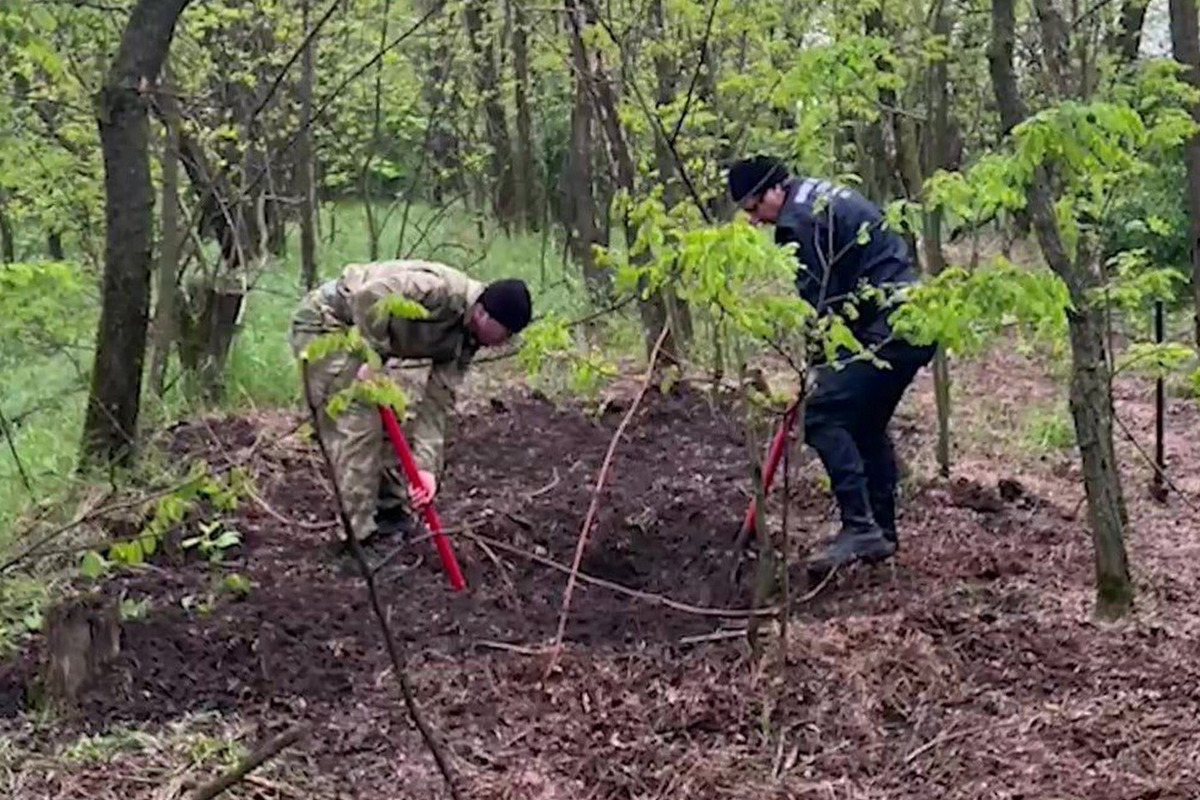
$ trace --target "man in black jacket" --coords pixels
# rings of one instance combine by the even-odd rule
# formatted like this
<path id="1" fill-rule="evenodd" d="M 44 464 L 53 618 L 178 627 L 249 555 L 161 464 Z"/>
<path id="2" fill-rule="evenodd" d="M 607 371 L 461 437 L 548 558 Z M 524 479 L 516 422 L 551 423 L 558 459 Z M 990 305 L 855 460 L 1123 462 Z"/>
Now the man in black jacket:
<path id="1" fill-rule="evenodd" d="M 894 337 L 888 318 L 897 301 L 863 297 L 863 284 L 888 295 L 918 279 L 904 238 L 884 228 L 882 210 L 853 190 L 816 179 L 793 177 L 779 160 L 760 156 L 735 163 L 728 175 L 731 197 L 755 224 L 774 224 L 777 244 L 797 244 L 797 291 L 821 315 L 839 312 L 855 337 L 891 368 L 842 352 L 836 365 L 824 364 L 817 367 L 816 383 L 805 407 L 805 441 L 817 451 L 829 476 L 842 518 L 842 530 L 819 550 L 809 564 L 809 574 L 818 578 L 836 567 L 860 560 L 870 563 L 888 559 L 896 552 L 895 497 L 898 476 L 895 457 L 887 426 L 901 398 L 918 371 L 931 360 L 937 346 L 917 346 Z M 847 302 L 853 303 L 857 313 L 844 313 Z"/>

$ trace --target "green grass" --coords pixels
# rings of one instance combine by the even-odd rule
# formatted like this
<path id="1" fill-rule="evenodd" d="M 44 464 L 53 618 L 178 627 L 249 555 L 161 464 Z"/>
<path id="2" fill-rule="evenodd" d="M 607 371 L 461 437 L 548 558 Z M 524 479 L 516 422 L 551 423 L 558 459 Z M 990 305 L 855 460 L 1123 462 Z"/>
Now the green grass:
<path id="1" fill-rule="evenodd" d="M 48 587 L 41 582 L 24 576 L 16 575 L 0 579 L 0 658 L 8 656 L 28 633 L 38 630 L 42 627 L 42 609 L 48 594 Z"/>
<path id="2" fill-rule="evenodd" d="M 1027 450 L 1037 455 L 1052 452 L 1066 451 L 1076 446 L 1076 441 L 1072 418 L 1065 401 L 1060 401 L 1048 407 L 1036 407 L 1027 413 L 1022 422 L 1022 443 Z"/>
<path id="3" fill-rule="evenodd" d="M 98 317 L 98 299 L 82 322 L 80 344 L 68 358 L 58 355 L 30 359 L 0 376 L 0 409 L 9 417 L 22 417 L 13 440 L 31 487 L 26 488 L 6 441 L 0 443 L 0 554 L 33 507 L 34 497 L 55 504 L 62 519 L 71 504 L 60 502 L 81 485 L 75 470 L 84 415 L 91 356 L 91 340 Z M 447 214 L 414 205 L 405 228 L 404 250 L 412 249 L 411 257 L 440 260 L 485 281 L 503 277 L 519 277 L 530 283 L 537 315 L 552 311 L 571 316 L 583 314 L 587 306 L 575 266 L 564 263 L 558 235 L 531 234 L 508 237 L 493 229 L 479 230 L 475 219 L 459 208 Z M 298 231 L 292 228 L 283 258 L 274 259 L 252 285 L 243 315 L 243 327 L 236 338 L 227 367 L 225 396 L 219 410 L 293 406 L 301 400 L 297 367 L 286 338 L 290 318 L 304 292 L 300 279 Z M 346 264 L 370 259 L 370 236 L 362 203 L 342 203 L 323 207 L 318 244 L 318 263 L 322 280 L 337 275 Z M 146 391 L 141 409 L 144 429 L 209 410 L 185 395 L 181 380 L 161 400 Z M 380 237 L 380 259 L 394 257 L 400 237 L 403 208 L 393 211 Z M 610 326 L 618 350 L 638 341 L 626 329 L 634 326 L 618 323 Z M 144 471 L 155 472 L 165 465 L 149 457 Z M 177 363 L 168 367 L 168 380 L 178 372 Z"/>

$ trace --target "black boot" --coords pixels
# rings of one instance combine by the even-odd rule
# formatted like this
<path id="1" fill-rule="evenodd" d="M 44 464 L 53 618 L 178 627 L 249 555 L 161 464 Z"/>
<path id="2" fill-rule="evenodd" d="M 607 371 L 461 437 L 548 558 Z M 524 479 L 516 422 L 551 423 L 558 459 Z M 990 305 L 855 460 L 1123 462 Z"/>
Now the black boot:
<path id="1" fill-rule="evenodd" d="M 808 564 L 809 577 L 819 581 L 832 570 L 860 560 L 866 563 L 877 563 L 893 556 L 896 550 L 896 544 L 887 538 L 879 525 L 875 521 L 865 491 L 838 491 L 838 499 L 842 516 L 842 529 L 833 539 L 818 550 Z"/>
<path id="2" fill-rule="evenodd" d="M 376 510 L 375 519 L 377 529 L 376 536 L 383 538 L 391 538 L 398 534 L 406 541 L 412 536 L 416 528 L 416 524 L 412 517 L 401 504 L 387 506 L 381 506 Z"/>
<path id="3" fill-rule="evenodd" d="M 898 547 L 898 540 L 896 526 L 896 504 L 894 492 L 874 491 L 870 493 L 870 503 L 875 522 L 883 532 L 883 536 Z"/>

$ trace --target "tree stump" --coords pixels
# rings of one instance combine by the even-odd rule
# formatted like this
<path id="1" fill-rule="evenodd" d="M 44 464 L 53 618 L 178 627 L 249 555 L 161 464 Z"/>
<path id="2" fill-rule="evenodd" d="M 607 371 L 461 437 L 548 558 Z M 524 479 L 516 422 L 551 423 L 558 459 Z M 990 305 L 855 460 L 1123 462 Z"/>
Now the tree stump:
<path id="1" fill-rule="evenodd" d="M 52 608 L 46 616 L 47 655 L 42 676 L 46 702 L 62 711 L 76 707 L 81 693 L 92 685 L 105 667 L 119 654 L 121 627 L 118 598 L 91 594 L 69 599 Z"/>

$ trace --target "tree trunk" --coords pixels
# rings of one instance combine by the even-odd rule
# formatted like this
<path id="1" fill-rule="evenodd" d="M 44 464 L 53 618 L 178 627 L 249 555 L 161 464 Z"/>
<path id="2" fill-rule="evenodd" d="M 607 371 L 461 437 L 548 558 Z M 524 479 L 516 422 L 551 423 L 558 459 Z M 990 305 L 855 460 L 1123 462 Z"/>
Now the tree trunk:
<path id="1" fill-rule="evenodd" d="M 1026 117 L 1025 105 L 1019 93 L 1013 66 L 1014 51 L 1016 42 L 1014 0 L 994 0 L 992 10 L 992 37 L 988 52 L 989 69 L 1001 121 L 1000 136 L 1006 136 Z"/>
<path id="2" fill-rule="evenodd" d="M 1109 49 L 1118 55 L 1125 64 L 1131 64 L 1137 59 L 1148 4 L 1148 0 L 1127 0 L 1122 5 L 1118 27 L 1113 31 L 1108 44 Z M 1174 14 L 1172 9 L 1172 19 Z"/>
<path id="3" fill-rule="evenodd" d="M 1098 614 L 1118 617 L 1132 606 L 1134 592 L 1128 568 L 1124 544 L 1125 513 L 1124 502 L 1112 434 L 1113 409 L 1103 310 L 1095 307 L 1088 292 L 1100 283 L 1085 254 L 1073 263 L 1064 246 L 1054 209 L 1049 170 L 1045 165 L 1036 167 L 1028 192 L 1030 216 L 1044 257 L 1049 267 L 1065 282 L 1075 310 L 1067 314 L 1072 347 L 1071 406 L 1082 463 L 1095 551 Z M 1015 38 L 1014 0 L 993 0 L 993 39 L 989 66 L 1004 129 L 1009 131 L 1025 117 L 1025 106 L 1019 94 L 1011 56 Z M 1052 50 L 1058 50 L 1061 44 L 1053 30 L 1043 34 Z"/>
<path id="4" fill-rule="evenodd" d="M 862 123 L 856 137 L 856 153 L 863 192 L 866 197 L 878 205 L 885 205 L 891 198 L 891 173 L 884 135 L 883 113 L 874 120 Z M 882 7 L 876 7 L 864 14 L 864 31 L 869 36 L 886 36 Z M 880 99 L 886 105 L 894 106 L 898 102 L 892 89 L 882 89 Z M 883 59 L 876 64 L 880 71 L 891 72 L 891 66 Z M 900 115 L 892 111 L 893 125 Z"/>
<path id="5" fill-rule="evenodd" d="M 708 63 L 701 74 L 699 86 L 701 100 L 708 106 L 716 120 L 724 120 L 726 113 L 718 93 L 717 80 L 720 67 L 717 54 L 710 51 Z M 737 210 L 728 192 L 722 191 L 713 193 L 709 203 L 710 217 L 719 222 L 728 222 L 733 220 Z M 736 144 L 733 138 L 722 134 L 719 124 L 713 126 L 711 135 L 717 139 L 716 150 L 716 166 L 731 163 L 736 156 Z"/>
<path id="6" fill-rule="evenodd" d="M 41 676 L 48 704 L 60 713 L 76 711 L 81 694 L 99 683 L 108 665 L 119 655 L 121 638 L 120 600 L 94 591 L 59 602 L 48 610 L 45 617 L 46 656 Z"/>
<path id="7" fill-rule="evenodd" d="M 1049 90 L 1060 100 L 1070 96 L 1070 66 L 1069 33 L 1065 19 L 1054 0 L 1034 0 L 1034 8 L 1040 23 L 1039 27 L 1042 44 L 1042 60 L 1051 83 Z"/>
<path id="8" fill-rule="evenodd" d="M 948 62 L 943 58 L 933 63 L 929 70 L 928 113 L 930 135 L 926 141 L 930 148 L 924 160 L 926 174 L 931 174 L 940 168 L 953 169 L 950 136 L 948 90 Z M 951 469 L 950 403 L 951 389 L 947 355 L 940 346 L 934 358 L 933 369 L 938 426 L 937 457 L 940 472 L 943 477 L 949 477 Z M 937 275 L 946 267 L 942 246 L 942 211 L 939 207 L 923 214 L 924 242 L 926 268 L 931 275 Z M 944 0 L 938 4 L 934 25 L 934 34 L 949 39 L 951 25 Z"/>
<path id="9" fill-rule="evenodd" d="M 664 351 L 664 355 L 677 362 L 692 337 L 692 326 L 690 310 L 686 302 L 676 296 L 673 282 L 668 282 L 659 296 L 650 298 L 643 305 L 644 333 L 648 357 L 665 322 L 669 320 L 671 328 L 670 339 L 673 346 L 671 351 Z M 681 195 L 671 144 L 661 136 L 655 136 L 656 167 L 659 181 L 663 188 L 664 205 L 669 211 L 681 201 Z M 677 72 L 675 62 L 661 51 L 653 58 L 657 80 L 656 111 L 661 121 L 666 110 L 676 99 Z M 658 41 L 669 41 L 661 0 L 655 0 L 651 7 Z M 663 122 L 662 130 L 670 130 L 671 126 Z"/>
<path id="10" fill-rule="evenodd" d="M 371 186 L 368 156 L 368 162 L 364 164 L 360 174 L 360 190 L 367 227 L 369 251 L 369 260 L 373 262 L 379 260 L 380 248 L 380 241 L 382 233 L 373 205 L 373 197 Z"/>
<path id="11" fill-rule="evenodd" d="M 15 254 L 15 237 L 11 221 L 6 213 L 5 198 L 0 193 L 0 259 L 5 263 L 12 263 L 16 261 Z"/>
<path id="12" fill-rule="evenodd" d="M 618 115 L 616 95 L 603 64 L 598 63 L 594 80 L 596 110 L 602 121 L 608 145 L 607 150 L 614 184 L 617 189 L 624 189 L 632 199 L 636 189 L 636 168 L 623 126 Z M 662 329 L 668 318 L 667 305 L 661 292 L 656 292 L 645 298 L 638 297 L 647 356 L 652 350 Z M 661 346 L 659 365 L 664 366 L 680 362 L 675 332 L 671 330 Z M 627 243 L 631 246 L 636 237 L 636 229 L 626 216 L 622 221 Z"/>
<path id="13" fill-rule="evenodd" d="M 315 41 L 309 40 L 302 57 L 302 68 L 300 85 L 301 117 L 302 130 L 297 149 L 297 190 L 300 197 L 301 275 L 305 290 L 312 290 L 317 282 L 315 218 L 315 197 L 314 158 L 311 133 L 314 78 Z M 310 0 L 303 0 L 303 25 L 307 36 L 310 26 Z"/>
<path id="14" fill-rule="evenodd" d="M 569 248 L 581 265 L 585 283 L 593 300 L 599 302 L 608 295 L 612 278 L 597 266 L 592 246 L 602 243 L 594 192 L 594 180 L 591 160 L 594 140 L 593 104 L 591 100 L 593 68 L 592 62 L 583 45 L 582 31 L 587 22 L 577 0 L 566 0 L 566 9 L 573 34 L 569 37 L 575 85 L 571 121 L 571 144 L 567 168 L 564 172 L 564 204 Z"/>
<path id="15" fill-rule="evenodd" d="M 188 392 L 210 400 L 218 399 L 223 392 L 223 367 L 234 338 L 244 299 L 244 274 L 267 247 L 266 199 L 260 187 L 247 198 L 230 186 L 226 175 L 214 169 L 198 141 L 181 127 L 176 130 L 181 162 L 197 197 L 199 211 L 196 226 L 197 236 L 215 238 L 220 250 L 219 266 L 196 275 L 188 292 L 177 295 L 176 330 L 181 365 L 186 375 Z M 156 105 L 164 120 L 178 119 L 177 102 L 165 93 Z M 248 151 L 241 174 L 253 173 L 255 153 Z"/>
<path id="16" fill-rule="evenodd" d="M 285 210 L 286 206 L 281 202 L 272 199 L 267 201 L 265 205 L 266 219 L 268 234 L 268 248 L 273 255 L 284 260 L 287 256 L 287 239 Z"/>
<path id="17" fill-rule="evenodd" d="M 512 153 L 506 116 L 500 93 L 500 76 L 496 62 L 493 38 L 485 29 L 488 19 L 486 12 L 487 4 L 481 0 L 468 0 L 464 7 L 464 15 L 470 44 L 475 57 L 476 88 L 480 94 L 484 112 L 486 139 L 491 152 L 490 157 L 492 185 L 492 209 L 497 219 L 507 230 L 515 218 L 515 188 L 512 164 Z"/>
<path id="18" fill-rule="evenodd" d="M 421 61 L 428 67 L 422 86 L 422 94 L 426 111 L 430 115 L 429 150 L 432 167 L 429 172 L 430 197 L 437 203 L 443 203 L 448 187 L 451 191 L 464 185 L 460 174 L 458 154 L 460 146 L 456 132 L 450 122 L 455 112 L 454 95 L 449 89 L 454 67 L 452 47 L 453 34 L 441 27 L 434 27 L 428 40 L 433 44 L 425 45 L 426 39 L 419 40 L 415 46 L 420 52 Z M 416 4 L 419 13 L 426 13 L 443 0 L 421 0 Z M 451 25 L 450 16 L 439 19 L 440 26 Z M 453 31 L 460 30 L 456 24 Z"/>
<path id="19" fill-rule="evenodd" d="M 1196 5 L 1189 0 L 1170 0 L 1171 29 L 1174 58 L 1188 67 L 1184 77 L 1192 86 L 1200 88 L 1200 27 Z M 1194 333 L 1196 342 L 1200 345 L 1200 133 L 1190 139 L 1186 148 L 1187 190 L 1189 209 L 1189 236 L 1193 273 L 1192 281 L 1195 295 L 1194 314 Z M 1200 103 L 1191 108 L 1192 118 L 1200 123 Z"/>
<path id="20" fill-rule="evenodd" d="M 61 231 L 54 230 L 47 233 L 47 247 L 49 257 L 54 260 L 61 261 L 65 259 L 65 254 L 62 239 L 62 235 Z"/>
<path id="21" fill-rule="evenodd" d="M 361 170 L 360 181 L 369 238 L 369 260 L 373 262 L 380 259 L 380 241 L 383 233 L 381 224 L 375 212 L 372 189 L 371 168 L 376 153 L 382 142 L 382 117 L 383 73 L 384 63 L 381 59 L 376 65 L 374 88 L 371 138 L 367 145 L 367 151 Z M 391 0 L 385 0 L 383 8 L 383 20 L 380 26 L 379 39 L 379 50 L 383 51 L 388 39 L 388 22 L 390 18 Z"/>
<path id="22" fill-rule="evenodd" d="M 189 393 L 209 401 L 219 401 L 224 389 L 223 372 L 236 331 L 244 297 L 241 292 L 214 284 L 203 289 L 198 316 L 184 318 L 180 346 L 180 359 L 189 379 Z"/>
<path id="23" fill-rule="evenodd" d="M 1097 587 L 1097 610 L 1100 615 L 1111 618 L 1123 616 L 1132 606 L 1134 595 L 1123 538 L 1124 522 L 1124 502 L 1113 438 L 1113 412 L 1105 334 L 1106 329 L 1103 311 L 1093 306 L 1083 306 L 1080 298 L 1072 297 L 1078 308 L 1086 308 L 1082 313 L 1069 313 L 1068 318 L 1073 360 L 1070 405 L 1081 455 L 1090 522 L 1093 533 Z"/>
<path id="24" fill-rule="evenodd" d="M 152 259 L 153 195 L 148 152 L 149 130 L 146 93 L 153 88 L 168 52 L 177 19 L 190 0 L 139 0 L 128 18 L 116 58 L 98 98 L 98 123 L 105 167 L 106 213 L 106 247 L 101 312 L 83 438 L 83 462 L 127 465 L 133 461 L 147 333 Z"/>
<path id="25" fill-rule="evenodd" d="M 166 366 L 169 354 L 176 337 L 177 299 L 182 233 L 180 225 L 179 170 L 180 151 L 178 133 L 181 121 L 173 113 L 176 109 L 172 106 L 165 110 L 166 116 L 164 144 L 162 153 L 161 238 L 158 268 L 158 288 L 153 327 L 153 345 L 150 372 L 150 385 L 157 396 L 163 396 Z M 175 82 L 168 80 L 172 88 Z"/>
<path id="26" fill-rule="evenodd" d="M 515 185 L 515 200 L 518 213 L 523 216 L 526 230 L 538 230 L 541 218 L 540 200 L 533 167 L 532 149 L 534 145 L 532 119 L 529 104 L 530 79 L 529 72 L 528 33 L 529 25 L 524 6 L 523 0 L 510 0 L 513 16 L 512 50 L 515 82 L 514 91 L 516 132 L 517 136 L 514 149 Z"/>

